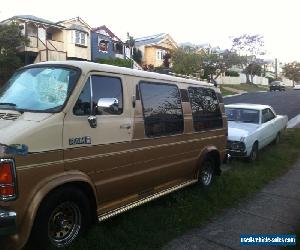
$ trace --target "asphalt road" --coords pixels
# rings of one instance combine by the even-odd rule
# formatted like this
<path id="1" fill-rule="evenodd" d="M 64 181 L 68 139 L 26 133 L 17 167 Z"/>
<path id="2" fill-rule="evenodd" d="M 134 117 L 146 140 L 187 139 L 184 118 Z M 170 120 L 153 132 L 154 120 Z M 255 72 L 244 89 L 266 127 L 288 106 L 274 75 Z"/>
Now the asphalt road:
<path id="1" fill-rule="evenodd" d="M 258 92 L 243 94 L 242 95 L 224 98 L 224 104 L 240 103 L 244 103 L 263 104 L 272 106 L 276 113 L 280 115 L 287 115 L 289 119 L 291 119 L 299 114 L 300 114 L 300 91 L 294 90 L 290 90 L 286 91 L 278 92 L 280 91 L 264 92 Z"/>

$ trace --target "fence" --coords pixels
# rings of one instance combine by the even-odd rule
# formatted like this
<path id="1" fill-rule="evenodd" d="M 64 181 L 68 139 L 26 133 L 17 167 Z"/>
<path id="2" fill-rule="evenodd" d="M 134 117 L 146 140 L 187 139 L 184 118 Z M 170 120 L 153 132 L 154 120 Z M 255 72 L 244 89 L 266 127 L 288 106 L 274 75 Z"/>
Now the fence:
<path id="1" fill-rule="evenodd" d="M 244 74 L 240 74 L 240 76 L 238 77 L 221 76 L 217 79 L 217 83 L 220 84 L 229 84 L 233 85 L 237 84 L 246 83 L 246 75 Z M 253 78 L 253 82 L 254 84 L 263 85 L 268 85 L 268 79 L 264 77 L 254 76 Z"/>

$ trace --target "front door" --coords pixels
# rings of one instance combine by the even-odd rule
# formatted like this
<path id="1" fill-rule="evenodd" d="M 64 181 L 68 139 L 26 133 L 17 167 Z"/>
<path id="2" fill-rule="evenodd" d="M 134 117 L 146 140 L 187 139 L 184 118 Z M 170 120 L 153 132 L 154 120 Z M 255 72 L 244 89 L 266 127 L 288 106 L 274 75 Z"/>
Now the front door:
<path id="1" fill-rule="evenodd" d="M 94 74 L 89 76 L 72 110 L 66 116 L 64 122 L 63 141 L 65 152 L 64 156 L 66 169 L 76 169 L 85 172 L 92 179 L 95 184 L 98 194 L 99 201 L 103 202 L 109 200 L 116 199 L 124 195 L 127 183 L 121 180 L 117 181 L 121 171 L 127 171 L 130 166 L 130 162 L 125 150 L 127 149 L 132 137 L 133 115 L 132 106 L 128 97 L 127 89 L 124 83 L 125 77 L 116 76 L 112 74 Z M 88 119 L 94 118 L 94 123 L 89 123 Z"/>

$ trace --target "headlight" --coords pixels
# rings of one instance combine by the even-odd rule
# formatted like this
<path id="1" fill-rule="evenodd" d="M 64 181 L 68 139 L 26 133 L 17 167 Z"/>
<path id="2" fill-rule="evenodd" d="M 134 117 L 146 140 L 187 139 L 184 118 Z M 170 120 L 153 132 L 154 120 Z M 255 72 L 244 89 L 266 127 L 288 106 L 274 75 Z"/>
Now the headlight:
<path id="1" fill-rule="evenodd" d="M 245 146 L 244 142 L 238 141 L 228 141 L 227 146 L 228 149 L 230 150 L 239 151 L 243 151 L 245 150 Z"/>

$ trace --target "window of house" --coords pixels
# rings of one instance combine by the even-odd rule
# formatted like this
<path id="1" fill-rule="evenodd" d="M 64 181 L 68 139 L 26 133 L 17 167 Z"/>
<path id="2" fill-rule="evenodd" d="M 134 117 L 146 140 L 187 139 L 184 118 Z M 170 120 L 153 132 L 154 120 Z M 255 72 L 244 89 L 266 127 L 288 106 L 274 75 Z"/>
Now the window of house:
<path id="1" fill-rule="evenodd" d="M 180 94 L 179 90 L 176 85 L 166 84 L 162 84 L 146 82 L 141 82 L 139 85 L 143 108 L 144 122 L 145 130 L 145 134 L 149 137 L 155 137 L 174 134 L 182 133 L 184 129 L 184 121 Z"/>
<path id="2" fill-rule="evenodd" d="M 108 51 L 109 45 L 108 46 L 109 42 L 105 40 L 100 40 L 98 45 L 99 49 L 99 51 L 106 52 Z"/>
<path id="3" fill-rule="evenodd" d="M 86 46 L 86 33 L 78 31 L 75 31 L 75 44 L 79 45 Z"/>
<path id="4" fill-rule="evenodd" d="M 88 79 L 73 109 L 73 113 L 78 116 L 99 115 L 120 115 L 123 111 L 123 93 L 121 79 L 115 77 L 103 76 L 93 76 Z M 114 104 L 105 106 L 98 107 L 98 102 L 101 98 L 103 103 L 108 103 L 112 100 L 114 100 Z M 91 87 L 93 95 L 91 99 Z"/>
<path id="5" fill-rule="evenodd" d="M 123 54 L 123 44 L 119 42 L 115 42 L 117 43 L 114 43 L 114 51 L 118 54 Z"/>
<path id="6" fill-rule="evenodd" d="M 163 51 L 161 50 L 157 50 L 156 53 L 156 59 L 159 60 L 163 60 Z"/>
<path id="7" fill-rule="evenodd" d="M 217 96 L 214 90 L 206 88 L 198 87 L 189 87 L 188 90 L 190 102 L 192 110 L 193 124 L 195 131 L 201 131 L 210 129 L 221 128 L 223 125 L 222 118 L 222 114 L 220 110 L 219 103 Z"/>
<path id="8" fill-rule="evenodd" d="M 38 27 L 36 25 L 29 23 L 26 28 L 27 30 L 27 34 L 28 36 L 37 37 L 38 33 Z"/>

